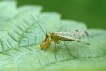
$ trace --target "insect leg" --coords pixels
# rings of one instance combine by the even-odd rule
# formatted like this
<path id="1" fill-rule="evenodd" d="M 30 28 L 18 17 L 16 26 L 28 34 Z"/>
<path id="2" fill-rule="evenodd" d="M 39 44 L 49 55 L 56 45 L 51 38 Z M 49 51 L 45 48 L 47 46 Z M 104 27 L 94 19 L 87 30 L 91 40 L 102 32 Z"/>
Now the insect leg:
<path id="1" fill-rule="evenodd" d="M 75 58 L 76 58 L 76 57 L 72 55 L 68 49 L 67 45 L 66 44 L 64 40 L 64 44 L 65 44 L 67 50 L 70 54 L 71 55 Z"/>
<path id="2" fill-rule="evenodd" d="M 44 51 L 49 48 L 50 48 L 49 45 L 50 47 L 51 41 L 52 40 L 46 40 L 46 46 L 47 46 Z"/>
<path id="3" fill-rule="evenodd" d="M 56 55 L 56 51 L 55 54 L 55 59 L 57 59 Z M 55 52 L 56 50 L 56 42 L 55 44 Z"/>

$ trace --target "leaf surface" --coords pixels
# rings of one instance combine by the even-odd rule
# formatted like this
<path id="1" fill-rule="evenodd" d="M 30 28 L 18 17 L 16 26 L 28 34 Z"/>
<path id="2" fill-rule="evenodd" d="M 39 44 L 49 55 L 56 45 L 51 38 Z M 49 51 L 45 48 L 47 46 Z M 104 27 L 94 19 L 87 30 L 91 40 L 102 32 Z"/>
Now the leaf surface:
<path id="1" fill-rule="evenodd" d="M 65 71 L 63 70 L 83 71 L 87 70 L 85 71 L 96 70 L 94 71 L 104 70 L 106 66 L 106 30 L 94 29 L 87 29 L 86 25 L 84 23 L 71 20 L 61 20 L 61 15 L 55 12 L 41 12 L 42 7 L 40 6 L 24 6 L 17 8 L 16 6 L 16 2 L 14 1 L 1 1 L 0 4 L 0 71 L 44 71 L 54 71 L 58 70 Z M 90 45 L 86 45 L 78 42 L 66 42 L 68 48 L 72 55 L 73 54 L 76 58 L 76 59 L 71 56 L 70 55 L 62 41 L 61 43 L 57 45 L 57 50 L 59 50 L 56 54 L 57 60 L 55 57 L 54 52 L 47 50 L 45 52 L 39 48 L 39 45 L 41 42 L 45 37 L 45 36 L 41 29 L 31 16 L 32 14 L 36 20 L 37 20 L 44 30 L 45 31 L 47 30 L 48 33 L 52 32 L 68 30 L 84 30 L 88 31 L 89 35 L 88 37 L 83 37 L 82 40 L 83 40 L 90 43 Z M 51 43 L 50 48 L 54 49 L 54 44 L 52 41 L 52 45 Z"/>

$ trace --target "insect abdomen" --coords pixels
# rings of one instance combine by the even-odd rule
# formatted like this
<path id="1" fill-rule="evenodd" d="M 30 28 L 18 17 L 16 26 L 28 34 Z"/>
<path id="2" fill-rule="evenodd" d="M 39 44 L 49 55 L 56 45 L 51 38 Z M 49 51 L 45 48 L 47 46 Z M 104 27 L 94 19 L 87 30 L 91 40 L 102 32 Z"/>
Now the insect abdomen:
<path id="1" fill-rule="evenodd" d="M 81 40 L 80 38 L 76 38 L 64 36 L 62 36 L 58 39 L 64 41 L 75 41 L 80 42 L 85 44 L 90 45 L 90 44 L 86 42 Z"/>

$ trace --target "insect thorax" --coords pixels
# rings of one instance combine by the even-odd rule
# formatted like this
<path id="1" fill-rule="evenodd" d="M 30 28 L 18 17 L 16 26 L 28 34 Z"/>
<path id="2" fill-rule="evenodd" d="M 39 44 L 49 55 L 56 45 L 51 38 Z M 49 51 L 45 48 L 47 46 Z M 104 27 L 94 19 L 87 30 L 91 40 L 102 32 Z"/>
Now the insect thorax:
<path id="1" fill-rule="evenodd" d="M 56 33 L 50 33 L 51 37 L 51 38 L 54 42 L 58 44 L 61 39 L 60 38 Z"/>

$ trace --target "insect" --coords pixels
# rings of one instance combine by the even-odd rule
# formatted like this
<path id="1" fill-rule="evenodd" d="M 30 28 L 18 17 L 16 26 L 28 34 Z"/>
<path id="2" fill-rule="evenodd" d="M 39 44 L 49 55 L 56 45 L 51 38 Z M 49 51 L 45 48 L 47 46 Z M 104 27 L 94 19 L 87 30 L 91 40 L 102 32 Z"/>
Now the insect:
<path id="1" fill-rule="evenodd" d="M 75 41 L 80 42 L 85 44 L 90 45 L 90 44 L 86 42 L 81 40 L 80 38 L 76 38 L 68 36 L 66 35 L 80 36 L 88 36 L 88 33 L 86 31 L 78 30 L 71 30 L 60 32 L 55 32 L 47 34 L 47 30 L 46 33 L 44 31 L 40 25 L 35 19 L 32 15 L 31 15 L 33 18 L 35 20 L 42 30 L 46 37 L 45 38 L 41 43 L 40 45 L 41 49 L 47 50 L 48 48 L 49 50 L 49 47 L 52 41 L 55 43 L 55 50 L 52 51 L 56 52 L 56 48 L 56 44 L 58 44 L 62 41 L 63 41 L 65 45 L 67 50 L 70 54 L 71 55 L 75 58 L 76 58 L 76 57 L 72 55 L 68 49 L 66 44 L 65 41 Z M 55 54 L 55 59 L 56 57 L 56 53 Z"/>

